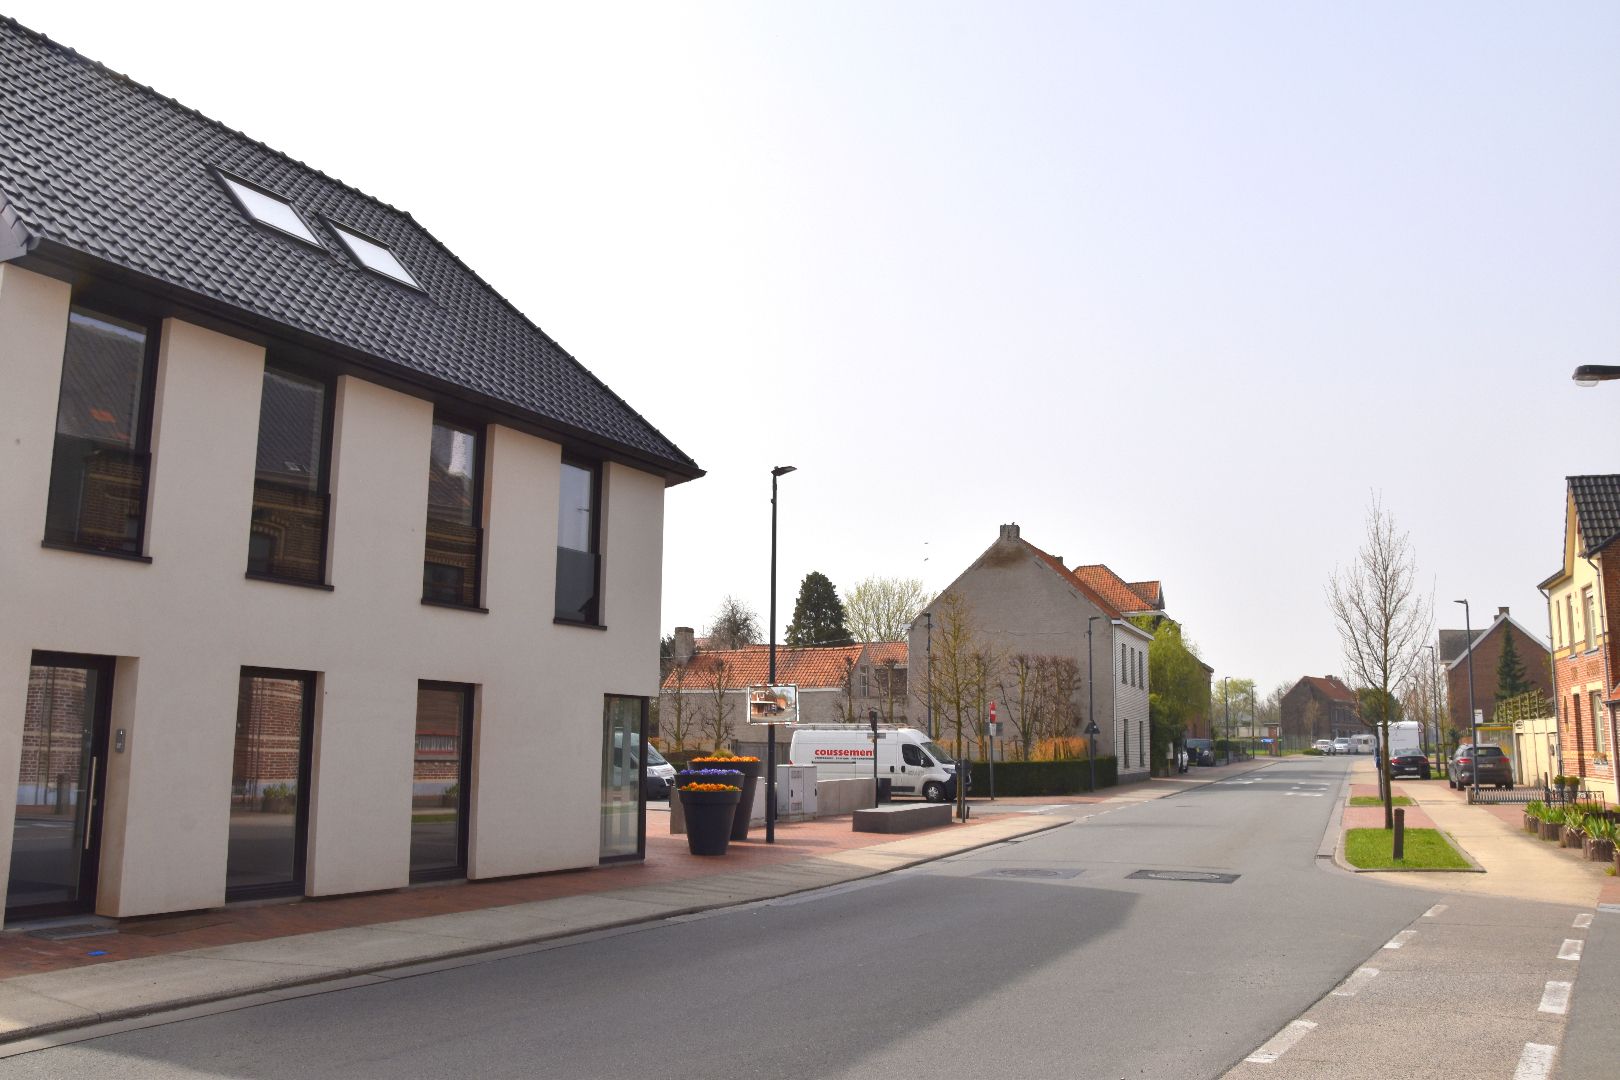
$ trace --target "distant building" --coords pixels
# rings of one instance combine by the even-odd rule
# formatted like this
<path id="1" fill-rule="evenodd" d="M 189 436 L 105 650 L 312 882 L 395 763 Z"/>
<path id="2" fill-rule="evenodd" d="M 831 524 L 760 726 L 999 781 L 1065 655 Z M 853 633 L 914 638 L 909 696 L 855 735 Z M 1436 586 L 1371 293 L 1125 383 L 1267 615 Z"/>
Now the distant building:
<path id="1" fill-rule="evenodd" d="M 1365 733 L 1366 729 L 1358 718 L 1357 701 L 1354 692 L 1335 675 L 1302 677 L 1284 695 L 1280 704 L 1280 724 L 1284 749 L 1297 750 L 1307 748 L 1316 740 Z"/>
<path id="2" fill-rule="evenodd" d="M 1511 727 L 1498 724 L 1494 715 L 1497 703 L 1498 667 L 1506 640 L 1510 636 L 1524 669 L 1526 682 L 1549 698 L 1553 695 L 1550 654 L 1546 645 L 1538 636 L 1511 617 L 1507 607 L 1498 607 L 1496 616 L 1488 626 L 1473 628 L 1474 637 L 1471 648 L 1466 629 L 1443 629 L 1437 633 L 1437 654 L 1446 672 L 1447 715 L 1449 728 L 1461 734 L 1461 742 L 1472 740 L 1472 725 L 1469 709 L 1469 658 L 1472 654 L 1473 692 L 1474 707 L 1483 713 L 1481 742 L 1496 742 L 1506 747 L 1512 746 Z M 1443 741 L 1451 742 L 1450 732 L 1442 732 Z"/>

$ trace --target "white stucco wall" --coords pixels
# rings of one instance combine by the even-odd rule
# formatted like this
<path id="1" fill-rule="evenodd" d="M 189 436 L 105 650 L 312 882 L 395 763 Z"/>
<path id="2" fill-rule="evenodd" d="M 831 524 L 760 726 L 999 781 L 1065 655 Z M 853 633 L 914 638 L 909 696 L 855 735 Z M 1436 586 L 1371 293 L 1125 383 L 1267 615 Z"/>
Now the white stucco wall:
<path id="1" fill-rule="evenodd" d="M 476 685 L 469 875 L 483 878 L 596 864 L 603 694 L 656 694 L 664 483 L 663 478 L 613 464 L 603 467 L 603 630 L 553 623 L 560 446 L 502 426 L 487 430 L 485 614 L 420 604 L 432 406 L 426 401 L 352 377 L 337 381 L 332 465 L 329 591 L 244 578 L 264 353 L 259 346 L 176 320 L 164 323 L 156 386 L 146 563 L 41 547 L 69 297 L 66 284 L 9 265 L 0 270 L 0 506 L 0 594 L 7 601 L 0 625 L 0 860 L 8 864 L 29 659 L 38 648 L 118 657 L 112 725 L 127 729 L 126 752 L 111 755 L 97 910 L 118 917 L 210 906 L 223 902 L 231 762 L 240 668 L 247 665 L 317 672 L 307 892 L 323 894 L 403 886 L 408 878 L 411 777 L 417 682 L 423 678 Z"/>
<path id="2" fill-rule="evenodd" d="M 1151 753 L 1151 740 L 1149 728 L 1148 649 L 1152 638 L 1132 624 L 1119 619 L 1111 624 L 1113 680 L 1114 686 L 1113 716 L 1114 742 L 1119 754 L 1120 776 L 1145 774 L 1150 771 L 1147 756 Z M 1121 646 L 1125 651 L 1122 668 Z"/>

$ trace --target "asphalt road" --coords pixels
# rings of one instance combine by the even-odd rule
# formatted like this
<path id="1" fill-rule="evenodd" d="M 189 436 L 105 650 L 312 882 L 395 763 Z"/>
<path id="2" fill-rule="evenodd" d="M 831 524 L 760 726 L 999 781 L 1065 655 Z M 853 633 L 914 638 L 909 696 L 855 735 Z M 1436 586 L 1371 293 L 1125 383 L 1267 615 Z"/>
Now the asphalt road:
<path id="1" fill-rule="evenodd" d="M 1106 811 L 1068 806 L 1076 821 L 1067 827 L 882 878 L 755 905 L 576 939 L 522 956 L 465 964 L 419 976 L 153 1027 L 0 1061 L 2 1077 L 703 1077 L 707 1078 L 1134 1077 L 1218 1077 L 1300 1015 L 1434 902 L 1432 893 L 1380 885 L 1320 866 L 1316 854 L 1344 780 L 1344 761 L 1293 759 L 1178 796 Z M 1172 871 L 1171 878 L 1131 877 L 1139 871 Z"/>

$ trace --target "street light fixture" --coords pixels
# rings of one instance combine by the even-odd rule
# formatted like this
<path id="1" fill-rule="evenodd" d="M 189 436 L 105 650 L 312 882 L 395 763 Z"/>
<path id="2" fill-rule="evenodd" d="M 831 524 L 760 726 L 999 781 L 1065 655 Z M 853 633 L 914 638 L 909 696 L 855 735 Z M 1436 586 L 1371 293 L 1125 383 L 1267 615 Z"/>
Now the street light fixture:
<path id="1" fill-rule="evenodd" d="M 776 604 L 777 597 L 776 578 L 777 552 L 777 487 L 779 477 L 797 470 L 792 466 L 780 466 L 772 468 L 769 626 L 768 685 L 776 686 L 776 639 L 777 627 Z M 775 722 L 768 722 L 767 761 L 767 783 L 765 817 L 766 843 L 774 843 L 776 808 L 776 743 Z"/>
<path id="2" fill-rule="evenodd" d="M 1576 368 L 1572 377 L 1574 382 L 1579 386 L 1586 388 L 1595 387 L 1599 382 L 1620 379 L 1620 366 L 1602 365 L 1581 365 Z"/>
<path id="3" fill-rule="evenodd" d="M 1475 709 L 1474 694 L 1474 680 L 1472 654 L 1473 639 L 1471 631 L 1471 616 L 1468 599 L 1453 601 L 1465 607 L 1465 629 L 1469 698 L 1469 716 L 1471 729 L 1472 769 L 1471 785 L 1472 789 L 1472 801 L 1477 802 L 1479 795 L 1479 746 L 1478 715 Z"/>

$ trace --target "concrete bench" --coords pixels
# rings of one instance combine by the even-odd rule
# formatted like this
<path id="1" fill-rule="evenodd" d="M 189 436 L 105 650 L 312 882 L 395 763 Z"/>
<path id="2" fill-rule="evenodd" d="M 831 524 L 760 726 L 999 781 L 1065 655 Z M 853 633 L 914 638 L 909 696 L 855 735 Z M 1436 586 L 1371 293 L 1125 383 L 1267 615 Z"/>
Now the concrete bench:
<path id="1" fill-rule="evenodd" d="M 923 803 L 919 804 L 888 804 L 873 808 L 855 810 L 853 814 L 853 832 L 898 833 L 917 831 L 949 825 L 952 818 L 952 805 L 948 803 Z"/>

